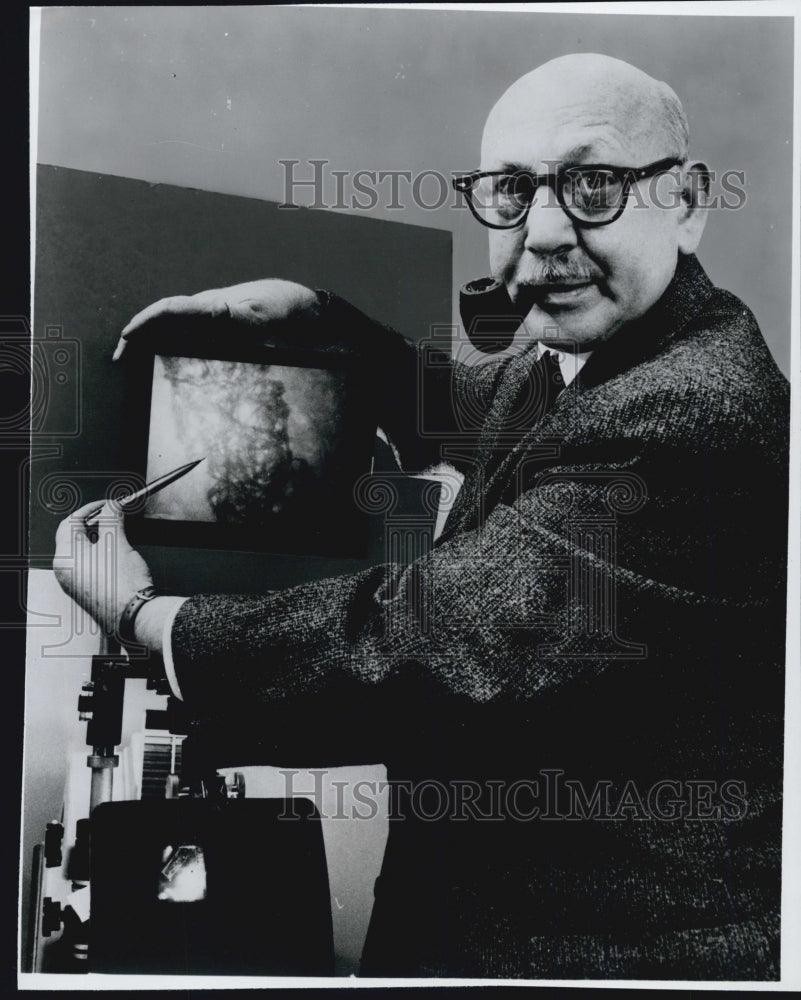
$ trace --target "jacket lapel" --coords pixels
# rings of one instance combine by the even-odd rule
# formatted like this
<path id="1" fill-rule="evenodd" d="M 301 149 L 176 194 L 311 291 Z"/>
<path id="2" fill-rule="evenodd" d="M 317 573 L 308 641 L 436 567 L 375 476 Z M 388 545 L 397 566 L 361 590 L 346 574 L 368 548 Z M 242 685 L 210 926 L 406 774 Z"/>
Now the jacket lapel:
<path id="1" fill-rule="evenodd" d="M 500 384 L 477 445 L 474 470 L 467 476 L 438 544 L 459 531 L 475 528 L 495 506 L 513 483 L 523 461 L 541 463 L 544 469 L 558 461 L 567 418 L 571 424 L 580 417 L 581 395 L 661 353 L 701 311 L 714 293 L 714 288 L 694 255 L 680 256 L 674 277 L 659 302 L 640 319 L 616 333 L 613 338 L 593 352 L 576 378 L 561 394 L 543 418 L 523 427 L 508 422 L 528 381 L 536 350 L 534 344 L 512 359 Z"/>

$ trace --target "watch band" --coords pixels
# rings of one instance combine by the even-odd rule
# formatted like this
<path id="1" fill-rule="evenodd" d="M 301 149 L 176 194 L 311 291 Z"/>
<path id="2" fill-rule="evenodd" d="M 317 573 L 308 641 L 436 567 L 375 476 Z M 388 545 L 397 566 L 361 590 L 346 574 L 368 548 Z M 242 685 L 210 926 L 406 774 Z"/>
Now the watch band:
<path id="1" fill-rule="evenodd" d="M 165 593 L 154 586 L 150 585 L 136 591 L 129 600 L 122 611 L 118 627 L 118 639 L 125 648 L 132 647 L 142 648 L 143 644 L 136 641 L 134 624 L 136 617 L 144 604 L 156 597 Z"/>

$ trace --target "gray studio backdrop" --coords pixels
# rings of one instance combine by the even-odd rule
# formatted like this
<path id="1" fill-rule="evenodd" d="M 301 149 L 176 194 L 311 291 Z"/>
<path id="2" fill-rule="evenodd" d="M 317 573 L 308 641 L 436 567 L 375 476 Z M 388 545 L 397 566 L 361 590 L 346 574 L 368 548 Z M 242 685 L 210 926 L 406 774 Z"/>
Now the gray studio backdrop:
<path id="1" fill-rule="evenodd" d="M 543 61 L 572 51 L 602 52 L 634 63 L 675 88 L 689 115 L 692 155 L 703 157 L 716 172 L 743 171 L 747 201 L 740 210 L 713 212 L 699 256 L 715 282 L 737 293 L 754 312 L 781 367 L 788 370 L 792 151 L 792 21 L 788 18 L 606 15 L 316 8 L 125 8 L 49 8 L 42 16 L 38 157 L 39 162 L 282 202 L 289 168 L 279 161 L 295 159 L 295 179 L 312 179 L 311 159 L 325 160 L 332 202 L 336 195 L 333 171 L 435 171 L 445 177 L 477 167 L 481 129 L 486 114 L 508 84 Z M 409 183 L 399 177 L 396 200 L 387 177 L 373 209 L 349 211 L 449 230 L 454 235 L 453 286 L 487 272 L 486 239 L 465 207 L 428 209 L 413 204 Z M 434 205 L 441 199 L 438 181 L 430 176 L 419 183 L 421 200 Z M 306 205 L 314 192 L 298 187 L 295 200 Z"/>
<path id="2" fill-rule="evenodd" d="M 714 281 L 738 294 L 751 307 L 781 368 L 789 371 L 792 145 L 792 22 L 786 18 L 596 15 L 531 12 L 424 11 L 407 9 L 72 7 L 42 11 L 37 159 L 41 165 L 82 172 L 74 181 L 88 184 L 104 175 L 270 202 L 312 205 L 318 190 L 287 183 L 321 176 L 328 206 L 337 201 L 337 172 L 343 180 L 340 214 L 443 230 L 444 248 L 452 238 L 452 320 L 459 284 L 487 272 L 486 234 L 452 195 L 442 199 L 439 178 L 477 167 L 481 127 L 488 110 L 510 82 L 546 59 L 573 51 L 603 52 L 629 61 L 672 85 L 685 105 L 690 122 L 692 155 L 704 158 L 716 172 L 740 171 L 747 200 L 738 210 L 714 210 L 698 255 Z M 39 747 L 40 767 L 25 807 L 37 817 L 28 834 L 36 837 L 40 821 L 55 818 L 64 776 L 45 762 L 56 760 L 63 769 L 65 739 L 74 751 L 76 736 L 50 724 L 45 707 L 56 699 L 72 707 L 74 691 L 60 676 L 47 692 L 48 663 L 41 661 L 29 675 L 28 789 L 31 785 L 32 743 Z M 358 242 L 349 250 L 336 241 L 313 249 L 323 271 L 326 253 L 337 259 L 330 272 L 350 275 L 338 290 L 388 322 L 404 322 L 403 287 L 412 301 L 427 287 L 426 262 L 384 257 L 380 265 L 393 273 L 391 281 L 361 284 Z M 369 884 L 336 903 L 357 911 L 340 935 L 340 972 L 355 970 L 370 905 Z M 330 848 L 349 880 L 379 864 L 383 826 L 355 845 L 366 865 L 349 858 L 345 838 Z M 189 284 L 165 289 L 162 275 L 142 278 L 139 306 L 160 294 L 194 292 L 205 271 L 177 267 Z M 294 246 L 291 254 L 265 253 L 265 274 L 279 273 L 303 280 L 304 260 Z M 78 270 L 71 294 L 79 296 L 81 285 L 104 315 L 119 317 L 98 292 L 98 275 Z M 366 183 L 378 193 L 369 209 L 350 203 L 356 171 L 377 172 Z M 53 581 L 43 581 L 31 612 L 45 617 L 58 592 Z M 256 259 L 239 276 L 226 267 L 219 283 L 255 277 L 262 272 Z M 448 320 L 447 303 L 439 299 L 429 323 Z M 64 316 L 34 317 L 35 322 L 62 323 Z M 384 310 L 380 288 L 394 289 Z M 124 232 L 119 235 L 119 258 L 125 258 Z M 407 175 L 418 180 L 417 197 L 417 204 Z M 194 253 L 189 244 L 176 248 L 177 255 Z M 126 291 L 133 303 L 136 289 L 128 281 Z M 435 282 L 443 279 L 438 258 Z M 103 244 L 113 254 L 114 239 Z"/>

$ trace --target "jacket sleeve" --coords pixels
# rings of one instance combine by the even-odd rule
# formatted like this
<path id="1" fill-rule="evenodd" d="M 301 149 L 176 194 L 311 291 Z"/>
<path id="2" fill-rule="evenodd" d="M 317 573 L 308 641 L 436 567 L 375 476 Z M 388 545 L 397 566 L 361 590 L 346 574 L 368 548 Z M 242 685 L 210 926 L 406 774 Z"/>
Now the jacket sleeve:
<path id="1" fill-rule="evenodd" d="M 499 506 L 480 530 L 459 534 L 408 566 L 385 564 L 354 575 L 322 580 L 261 597 L 241 595 L 192 597 L 181 608 L 173 625 L 172 648 L 176 673 L 188 711 L 209 731 L 230 732 L 232 719 L 251 753 L 251 740 L 266 740 L 262 762 L 336 764 L 385 760 L 397 751 L 399 719 L 409 720 L 436 702 L 449 701 L 454 711 L 488 703 L 528 699 L 560 679 L 553 665 L 541 669 L 537 649 L 559 626 L 555 619 L 548 630 L 543 620 L 564 616 L 565 579 L 542 571 L 549 554 L 560 549 L 560 535 L 549 510 L 554 491 L 532 490 L 517 506 Z"/>

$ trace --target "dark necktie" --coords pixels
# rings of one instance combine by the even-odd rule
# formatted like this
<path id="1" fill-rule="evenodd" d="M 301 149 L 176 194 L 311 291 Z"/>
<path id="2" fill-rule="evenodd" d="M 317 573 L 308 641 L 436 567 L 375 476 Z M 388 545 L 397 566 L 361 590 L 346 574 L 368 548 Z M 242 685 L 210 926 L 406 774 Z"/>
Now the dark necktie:
<path id="1" fill-rule="evenodd" d="M 539 424 L 565 386 L 557 357 L 553 352 L 546 350 L 534 365 L 528 367 L 506 421 L 507 428 L 512 431 L 520 431 L 521 435 Z"/>
<path id="2" fill-rule="evenodd" d="M 484 480 L 486 484 L 509 452 L 530 430 L 539 425 L 564 387 L 564 382 L 557 357 L 554 353 L 546 350 L 534 364 L 523 367 L 511 381 L 498 389 L 508 397 L 508 404 L 485 428 L 478 449 L 479 462 L 484 466 Z"/>

